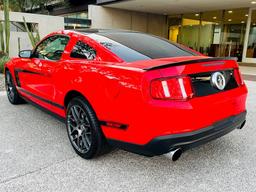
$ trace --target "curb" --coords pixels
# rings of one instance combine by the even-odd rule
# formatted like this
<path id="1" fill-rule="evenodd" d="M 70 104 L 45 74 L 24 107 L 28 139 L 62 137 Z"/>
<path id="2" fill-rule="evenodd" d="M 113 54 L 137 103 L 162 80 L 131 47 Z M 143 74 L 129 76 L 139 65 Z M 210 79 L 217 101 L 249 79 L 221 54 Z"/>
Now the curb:
<path id="1" fill-rule="evenodd" d="M 242 74 L 243 79 L 246 80 L 252 81 L 256 81 L 256 75 Z"/>

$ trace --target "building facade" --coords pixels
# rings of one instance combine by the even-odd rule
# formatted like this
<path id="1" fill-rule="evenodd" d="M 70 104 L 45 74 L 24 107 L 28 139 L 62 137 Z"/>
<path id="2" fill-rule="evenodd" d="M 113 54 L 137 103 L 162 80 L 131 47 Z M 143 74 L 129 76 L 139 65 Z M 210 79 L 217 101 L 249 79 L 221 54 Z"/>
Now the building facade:
<path id="1" fill-rule="evenodd" d="M 172 41 L 185 45 L 206 55 L 217 57 L 237 57 L 239 61 L 256 64 L 256 1 L 250 0 L 206 0 L 202 1 L 198 0 L 182 0 L 178 1 L 172 0 L 161 0 L 157 1 L 147 0 L 132 0 L 128 1 L 108 0 L 98 0 L 97 3 L 105 7 L 121 9 L 127 11 L 135 11 L 152 13 L 162 15 L 167 17 L 167 38 Z"/>
<path id="2" fill-rule="evenodd" d="M 46 15 L 33 14 L 29 13 L 14 12 L 10 12 L 10 53 L 10 57 L 17 57 L 20 50 L 32 49 L 32 46 L 27 32 L 25 28 L 23 19 L 24 17 L 26 21 L 29 28 L 31 32 L 36 32 L 32 30 L 35 28 L 38 29 L 41 38 L 45 36 L 54 31 L 56 31 L 64 29 L 64 18 L 62 17 Z M 0 10 L 0 21 L 1 23 L 1 18 L 4 18 L 4 12 Z"/>
<path id="3" fill-rule="evenodd" d="M 71 5 L 63 9 L 59 9 L 51 12 L 55 14 L 60 15 L 65 17 L 65 26 L 67 29 L 91 27 L 96 28 L 112 28 L 133 30 L 140 31 L 164 37 L 172 41 L 183 44 L 204 54 L 209 56 L 224 57 L 237 57 L 239 61 L 256 64 L 256 1 L 252 0 L 178 0 L 111 0 L 77 1 L 74 5 L 71 0 Z"/>

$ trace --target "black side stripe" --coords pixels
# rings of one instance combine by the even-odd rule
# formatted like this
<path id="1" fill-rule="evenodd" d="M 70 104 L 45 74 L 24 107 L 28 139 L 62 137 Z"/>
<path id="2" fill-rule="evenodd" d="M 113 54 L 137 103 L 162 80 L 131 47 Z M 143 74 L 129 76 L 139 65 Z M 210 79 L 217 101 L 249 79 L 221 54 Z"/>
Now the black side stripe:
<path id="1" fill-rule="evenodd" d="M 63 110 L 65 109 L 65 107 L 59 104 L 43 98 L 32 93 L 22 88 L 18 87 L 18 90 L 37 99 L 42 101 L 53 106 Z"/>
<path id="2" fill-rule="evenodd" d="M 16 67 L 15 72 L 19 73 L 20 72 L 27 73 L 41 75 L 45 75 L 42 73 L 36 72 L 34 71 L 26 70 L 18 68 L 17 69 Z"/>
<path id="3" fill-rule="evenodd" d="M 33 74 L 38 75 L 44 75 L 44 74 L 37 72 L 26 70 L 18 68 L 16 68 L 14 69 L 15 79 L 18 87 L 22 87 L 21 86 L 19 78 L 19 74 L 20 72 Z"/>

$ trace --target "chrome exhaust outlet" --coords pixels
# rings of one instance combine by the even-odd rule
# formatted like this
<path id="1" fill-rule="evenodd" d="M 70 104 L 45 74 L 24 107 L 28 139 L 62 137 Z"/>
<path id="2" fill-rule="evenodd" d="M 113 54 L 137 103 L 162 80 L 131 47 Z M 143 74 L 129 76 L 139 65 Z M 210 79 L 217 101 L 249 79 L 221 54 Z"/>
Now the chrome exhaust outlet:
<path id="1" fill-rule="evenodd" d="M 171 151 L 170 152 L 171 157 L 172 161 L 175 161 L 179 159 L 182 153 L 182 152 L 181 148 L 176 148 L 178 149 L 175 149 Z"/>

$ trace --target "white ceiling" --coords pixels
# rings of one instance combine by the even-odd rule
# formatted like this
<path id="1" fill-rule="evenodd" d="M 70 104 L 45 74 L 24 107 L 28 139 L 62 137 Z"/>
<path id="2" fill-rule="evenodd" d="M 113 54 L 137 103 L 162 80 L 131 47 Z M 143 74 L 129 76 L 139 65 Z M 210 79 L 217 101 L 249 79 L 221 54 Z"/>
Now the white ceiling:
<path id="1" fill-rule="evenodd" d="M 213 10 L 233 9 L 237 8 L 256 7 L 256 5 L 251 4 L 251 0 L 126 0 L 122 1 L 118 1 L 118 2 L 106 5 L 104 6 L 109 7 L 123 9 L 144 12 L 162 14 L 169 14 L 167 15 L 186 13 L 194 13 Z"/>

